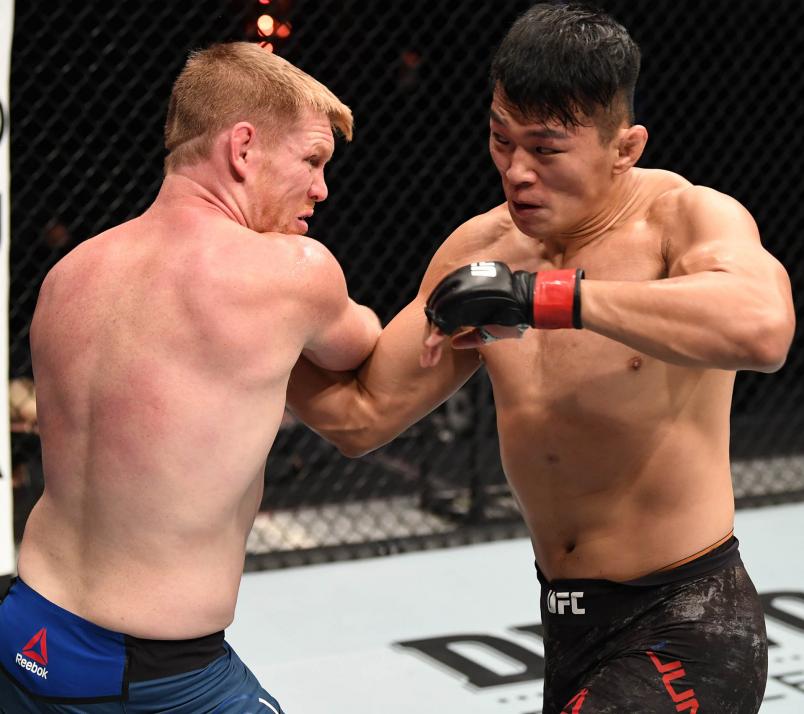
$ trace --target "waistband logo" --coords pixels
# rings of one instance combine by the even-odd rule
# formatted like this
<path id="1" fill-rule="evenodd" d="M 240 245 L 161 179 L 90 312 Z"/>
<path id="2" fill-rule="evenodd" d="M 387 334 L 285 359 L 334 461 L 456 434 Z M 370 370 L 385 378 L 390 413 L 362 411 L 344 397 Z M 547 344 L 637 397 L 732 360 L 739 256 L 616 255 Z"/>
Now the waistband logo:
<path id="1" fill-rule="evenodd" d="M 48 665 L 47 644 L 47 633 L 44 626 L 35 634 L 23 648 L 22 654 L 27 657 L 42 665 Z M 39 651 L 33 649 L 39 645 Z"/>
<path id="2" fill-rule="evenodd" d="M 569 606 L 571 614 L 581 615 L 585 614 L 586 610 L 580 606 L 580 600 L 584 597 L 584 592 L 557 592 L 552 589 L 548 591 L 547 600 L 548 613 L 561 615 L 565 614 L 565 611 Z"/>
<path id="3" fill-rule="evenodd" d="M 47 634 L 46 629 L 44 626 L 36 633 L 22 649 L 22 653 L 17 653 L 15 659 L 16 664 L 23 669 L 30 671 L 37 676 L 47 680 L 48 670 L 43 666 L 48 664 L 47 643 Z"/>

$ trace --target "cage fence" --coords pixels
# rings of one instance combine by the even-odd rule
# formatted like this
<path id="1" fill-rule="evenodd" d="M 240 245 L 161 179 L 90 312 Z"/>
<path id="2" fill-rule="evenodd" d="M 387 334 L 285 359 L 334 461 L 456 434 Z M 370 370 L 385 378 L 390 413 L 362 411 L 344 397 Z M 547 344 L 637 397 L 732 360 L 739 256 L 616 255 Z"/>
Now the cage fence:
<path id="1" fill-rule="evenodd" d="M 488 67 L 495 45 L 529 2 L 462 3 L 437 0 L 376 3 L 365 0 L 202 0 L 190 3 L 65 2 L 16 2 L 11 82 L 11 255 L 10 370 L 13 412 L 21 422 L 32 389 L 28 331 L 39 288 L 48 270 L 76 244 L 143 211 L 154 198 L 162 177 L 162 130 L 170 88 L 189 51 L 216 41 L 245 40 L 266 44 L 325 83 L 355 111 L 355 142 L 339 146 L 329 172 L 330 197 L 317 214 L 310 234 L 326 243 L 342 263 L 354 298 L 373 307 L 386 322 L 411 299 L 434 248 L 461 222 L 498 204 L 503 196 L 487 151 Z M 804 2 L 781 0 L 734 3 L 729 0 L 610 0 L 598 3 L 626 25 L 643 50 L 643 68 L 636 99 L 637 118 L 652 134 L 641 165 L 665 168 L 737 197 L 754 214 L 767 248 L 788 268 L 800 311 L 804 289 L 804 202 L 800 201 L 804 80 Z M 480 373 L 439 409 L 384 448 L 357 460 L 348 460 L 287 413 L 266 467 L 264 499 L 248 542 L 247 568 L 252 569 L 518 535 L 525 533 L 499 464 L 493 401 L 487 378 Z M 739 373 L 735 390 L 732 427 L 735 493 L 739 504 L 798 499 L 804 494 L 804 362 L 800 330 L 786 366 L 777 374 Z M 12 423 L 16 534 L 43 487 L 37 434 Z"/>

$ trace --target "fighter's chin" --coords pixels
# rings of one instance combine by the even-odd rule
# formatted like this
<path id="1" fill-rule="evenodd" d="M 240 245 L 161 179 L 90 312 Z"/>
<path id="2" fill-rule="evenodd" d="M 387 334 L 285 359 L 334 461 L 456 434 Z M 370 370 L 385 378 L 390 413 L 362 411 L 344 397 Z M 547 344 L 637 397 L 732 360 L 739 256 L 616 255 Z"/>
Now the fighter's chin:
<path id="1" fill-rule="evenodd" d="M 285 235 L 296 235 L 301 236 L 306 235 L 308 229 L 306 225 L 300 225 L 296 222 L 284 224 L 272 224 L 270 227 L 258 232 L 269 233 L 277 233 Z"/>
<path id="2" fill-rule="evenodd" d="M 284 232 L 291 235 L 306 235 L 309 228 L 308 223 L 302 218 L 297 218 L 291 219 Z"/>

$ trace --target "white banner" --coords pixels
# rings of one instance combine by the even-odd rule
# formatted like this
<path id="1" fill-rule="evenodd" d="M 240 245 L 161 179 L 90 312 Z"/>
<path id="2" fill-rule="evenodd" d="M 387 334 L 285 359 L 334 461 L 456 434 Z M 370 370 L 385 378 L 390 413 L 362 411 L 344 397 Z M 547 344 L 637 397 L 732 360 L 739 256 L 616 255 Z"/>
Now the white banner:
<path id="1" fill-rule="evenodd" d="M 14 556 L 11 473 L 8 383 L 9 367 L 8 362 L 9 346 L 8 323 L 10 211 L 9 191 L 10 187 L 9 145 L 10 141 L 9 120 L 10 93 L 9 86 L 14 10 L 14 0 L 0 0 L 0 377 L 0 435 L 0 579 L 12 573 L 15 567 Z"/>

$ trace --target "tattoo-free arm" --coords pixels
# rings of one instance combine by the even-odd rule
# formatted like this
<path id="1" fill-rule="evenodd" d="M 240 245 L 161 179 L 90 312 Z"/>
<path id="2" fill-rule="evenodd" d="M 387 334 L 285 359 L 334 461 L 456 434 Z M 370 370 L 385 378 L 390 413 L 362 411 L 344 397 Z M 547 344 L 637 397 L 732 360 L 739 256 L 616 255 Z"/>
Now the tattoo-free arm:
<path id="1" fill-rule="evenodd" d="M 668 278 L 639 282 L 625 282 L 586 280 L 581 285 L 582 318 L 584 327 L 667 362 L 685 366 L 734 370 L 746 369 L 767 372 L 777 371 L 784 362 L 792 340 L 795 323 L 789 278 L 781 264 L 761 247 L 757 228 L 749 213 L 736 201 L 715 191 L 700 187 L 692 187 L 679 191 L 663 209 L 674 213 L 665 222 L 673 227 L 667 243 Z"/>
<path id="2" fill-rule="evenodd" d="M 420 361 L 423 342 L 429 331 L 424 309 L 426 298 L 441 278 L 452 270 L 484 253 L 497 223 L 485 215 L 473 219 L 457 229 L 444 243 L 434 257 L 423 279 L 418 295 L 384 329 L 371 355 L 357 372 L 334 373 L 323 370 L 302 358 L 293 370 L 287 392 L 288 405 L 302 421 L 349 456 L 357 456 L 385 444 L 446 400 L 480 367 L 480 359 L 476 350 L 444 350 L 444 358 L 435 366 L 422 367 Z"/>
<path id="3" fill-rule="evenodd" d="M 304 239 L 302 246 L 306 260 L 304 274 L 305 284 L 300 292 L 304 318 L 309 327 L 309 333 L 304 346 L 303 354 L 312 362 L 325 369 L 344 370 L 357 368 L 371 352 L 381 331 L 380 321 L 372 310 L 353 301 L 348 295 L 346 282 L 342 269 L 332 254 L 321 244 L 311 239 Z"/>
<path id="4" fill-rule="evenodd" d="M 427 326 L 423 311 L 424 301 L 418 297 L 397 315 L 382 332 L 373 352 L 358 372 L 332 372 L 321 369 L 302 357 L 292 372 L 287 393 L 287 402 L 296 415 L 312 429 L 334 444 L 347 456 L 357 456 L 377 448 L 386 443 L 441 404 L 467 381 L 481 364 L 475 351 L 450 351 L 436 368 L 420 367 L 419 358 Z"/>

